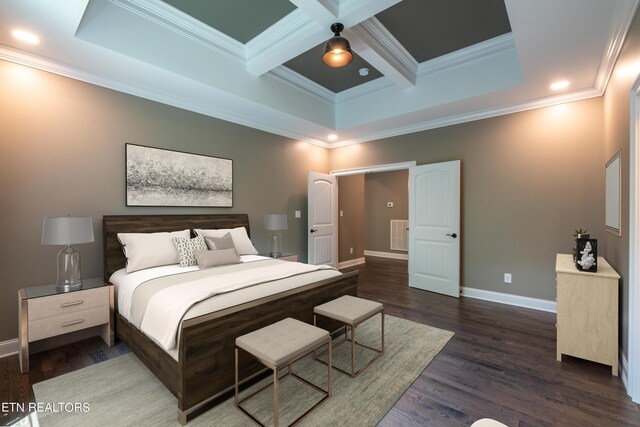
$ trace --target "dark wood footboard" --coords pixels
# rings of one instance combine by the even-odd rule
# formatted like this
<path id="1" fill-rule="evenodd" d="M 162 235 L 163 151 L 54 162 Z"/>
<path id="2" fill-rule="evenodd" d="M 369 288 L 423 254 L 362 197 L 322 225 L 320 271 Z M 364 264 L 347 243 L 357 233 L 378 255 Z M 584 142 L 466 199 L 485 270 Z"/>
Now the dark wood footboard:
<path id="1" fill-rule="evenodd" d="M 290 317 L 309 323 L 313 322 L 313 307 L 344 295 L 357 295 L 358 272 L 354 271 L 340 276 L 316 282 L 305 286 L 256 300 L 213 313 L 183 321 L 179 346 L 179 363 L 160 347 L 118 314 L 116 333 L 178 399 L 178 420 L 183 424 L 216 403 L 219 398 L 232 390 L 234 382 L 234 352 L 235 338 L 285 318 Z M 239 378 L 248 378 L 265 368 L 251 358 L 240 358 Z"/>

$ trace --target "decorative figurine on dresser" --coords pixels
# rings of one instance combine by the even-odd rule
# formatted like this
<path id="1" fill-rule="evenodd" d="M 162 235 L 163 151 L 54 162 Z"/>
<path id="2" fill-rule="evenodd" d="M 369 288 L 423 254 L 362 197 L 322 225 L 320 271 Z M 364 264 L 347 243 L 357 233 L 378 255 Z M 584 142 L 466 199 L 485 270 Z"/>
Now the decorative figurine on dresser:
<path id="1" fill-rule="evenodd" d="M 575 240 L 575 244 L 573 250 L 573 257 L 576 268 L 580 271 L 593 272 L 597 272 L 597 239 L 590 239 L 590 234 L 587 233 L 587 230 L 577 229 L 574 234 Z"/>

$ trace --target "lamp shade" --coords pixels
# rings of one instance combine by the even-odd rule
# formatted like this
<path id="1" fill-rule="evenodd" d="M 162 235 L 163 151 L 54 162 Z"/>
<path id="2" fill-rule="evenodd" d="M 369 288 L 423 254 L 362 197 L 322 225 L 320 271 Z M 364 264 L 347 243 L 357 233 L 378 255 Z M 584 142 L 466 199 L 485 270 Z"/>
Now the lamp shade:
<path id="1" fill-rule="evenodd" d="M 75 217 L 68 216 L 64 217 L 45 217 L 43 222 L 42 237 L 42 245 L 65 245 L 87 243 L 94 241 L 94 237 L 92 221 L 92 217 Z"/>
<path id="2" fill-rule="evenodd" d="M 353 58 L 353 54 L 348 40 L 340 35 L 340 33 L 344 28 L 343 24 L 338 23 L 331 25 L 331 29 L 334 33 L 334 36 L 326 42 L 323 55 L 321 60 L 328 66 L 336 68 L 345 66 L 352 62 Z"/>
<path id="3" fill-rule="evenodd" d="M 264 221 L 265 229 L 268 230 L 274 231 L 287 230 L 288 227 L 287 222 L 287 214 L 266 214 L 264 217 Z"/>

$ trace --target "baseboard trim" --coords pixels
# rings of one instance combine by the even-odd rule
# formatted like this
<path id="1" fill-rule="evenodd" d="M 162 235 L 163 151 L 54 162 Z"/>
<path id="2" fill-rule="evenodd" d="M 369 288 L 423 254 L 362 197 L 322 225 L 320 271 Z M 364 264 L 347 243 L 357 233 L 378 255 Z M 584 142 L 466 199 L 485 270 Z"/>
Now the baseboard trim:
<path id="1" fill-rule="evenodd" d="M 461 287 L 461 296 L 483 300 L 532 309 L 549 312 L 556 313 L 556 302 L 552 301 L 503 293 L 467 287 Z"/>
<path id="2" fill-rule="evenodd" d="M 338 269 L 359 265 L 365 263 L 365 259 L 366 258 L 362 257 L 361 258 L 357 258 L 352 260 L 349 260 L 338 263 Z"/>
<path id="3" fill-rule="evenodd" d="M 365 250 L 364 253 L 365 256 L 372 256 L 377 257 L 388 258 L 393 259 L 408 260 L 408 254 L 392 253 L 388 252 L 384 252 Z"/>
<path id="4" fill-rule="evenodd" d="M 19 352 L 19 342 L 18 338 L 1 342 L 0 343 L 0 358 L 2 358 L 16 354 Z"/>
<path id="5" fill-rule="evenodd" d="M 623 383 L 628 394 L 629 394 L 628 375 L 628 363 L 622 348 L 621 346 L 618 351 L 619 351 L 619 375 Z"/>

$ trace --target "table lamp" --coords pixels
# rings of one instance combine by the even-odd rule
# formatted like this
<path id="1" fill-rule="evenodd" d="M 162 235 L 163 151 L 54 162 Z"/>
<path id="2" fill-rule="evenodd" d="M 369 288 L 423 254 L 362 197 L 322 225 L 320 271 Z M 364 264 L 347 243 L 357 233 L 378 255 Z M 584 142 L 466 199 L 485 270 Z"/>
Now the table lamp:
<path id="1" fill-rule="evenodd" d="M 281 250 L 282 246 L 281 236 L 279 231 L 287 230 L 287 214 L 266 214 L 264 217 L 264 221 L 265 229 L 268 230 L 273 231 L 271 238 L 271 249 L 270 256 L 274 258 L 279 258 L 282 254 Z"/>
<path id="2" fill-rule="evenodd" d="M 42 237 L 42 245 L 66 245 L 57 255 L 57 287 L 65 291 L 79 289 L 82 287 L 80 262 L 80 253 L 71 245 L 76 244 L 94 242 L 94 237 L 92 221 L 92 217 L 74 217 L 68 216 L 64 217 L 46 217 L 43 222 Z"/>

